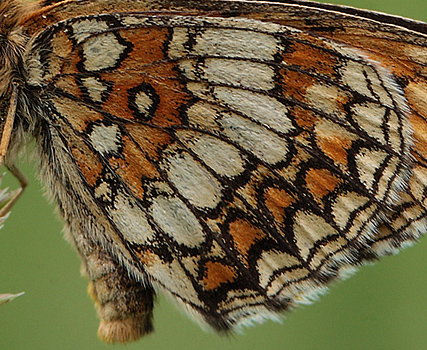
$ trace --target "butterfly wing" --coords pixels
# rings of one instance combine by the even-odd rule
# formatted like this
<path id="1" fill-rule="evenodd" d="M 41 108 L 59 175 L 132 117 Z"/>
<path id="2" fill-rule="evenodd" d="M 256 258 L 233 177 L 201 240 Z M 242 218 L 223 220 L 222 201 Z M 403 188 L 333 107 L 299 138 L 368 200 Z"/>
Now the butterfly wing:
<path id="1" fill-rule="evenodd" d="M 392 211 L 388 215 L 388 222 L 381 224 L 376 234 L 378 242 L 374 244 L 376 251 L 387 251 L 392 247 L 399 248 L 404 244 L 419 237 L 426 229 L 426 203 L 427 153 L 425 128 L 427 109 L 425 102 L 427 95 L 426 77 L 427 37 L 427 27 L 426 23 L 395 16 L 343 6 L 316 3 L 308 1 L 293 1 L 281 10 L 279 5 L 272 6 L 269 10 L 269 20 L 294 27 L 350 46 L 362 50 L 364 54 L 386 67 L 392 74 L 395 81 L 402 89 L 411 113 L 407 114 L 413 130 L 412 137 L 414 143 L 411 149 L 413 163 L 410 178 L 404 192 L 400 193 L 400 199 L 393 207 Z M 262 20 L 264 16 L 251 11 L 249 16 Z"/>
<path id="2" fill-rule="evenodd" d="M 369 53 L 260 18 L 231 18 L 219 15 L 237 6 L 242 14 L 266 4 L 204 1 L 191 10 L 177 2 L 163 8 L 156 2 L 98 2 L 79 9 L 88 15 L 55 22 L 76 12 L 77 1 L 54 4 L 42 14 L 53 24 L 36 35 L 42 22 L 35 16 L 26 21 L 31 38 L 25 56 L 29 94 L 38 103 L 32 111 L 34 128 L 41 160 L 42 177 L 68 223 L 71 239 L 82 257 L 86 273 L 93 282 L 92 296 L 100 304 L 101 336 L 112 341 L 128 341 L 150 331 L 153 289 L 165 292 L 195 316 L 221 331 L 261 318 L 275 318 L 276 312 L 309 300 L 346 269 L 391 251 L 395 241 L 414 238 L 402 236 L 411 230 L 393 231 L 387 219 L 399 204 L 399 195 L 411 171 L 411 115 L 402 91 L 386 65 L 370 57 Z M 90 15 L 103 5 L 105 14 Z M 128 13 L 111 13 L 122 5 Z M 293 6 L 276 5 L 284 11 Z M 139 6 L 140 13 L 129 13 Z"/>

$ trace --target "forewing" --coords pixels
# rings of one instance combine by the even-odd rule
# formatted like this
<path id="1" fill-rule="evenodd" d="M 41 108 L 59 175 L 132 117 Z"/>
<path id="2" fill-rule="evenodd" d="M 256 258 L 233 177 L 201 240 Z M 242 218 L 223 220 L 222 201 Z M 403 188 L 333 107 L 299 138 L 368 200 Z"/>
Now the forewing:
<path id="1" fill-rule="evenodd" d="M 75 237 L 83 230 L 93 233 L 111 255 L 118 259 L 135 278 L 169 293 L 216 329 L 227 329 L 255 316 L 274 317 L 274 312 L 308 300 L 345 269 L 378 256 L 372 246 L 376 230 L 398 199 L 398 194 L 409 175 L 411 138 L 409 111 L 398 86 L 386 68 L 361 51 L 275 23 L 246 19 L 169 14 L 164 11 L 161 15 L 133 14 L 108 14 L 71 19 L 52 25 L 33 38 L 27 50 L 28 84 L 40 99 L 40 113 L 46 126 L 41 152 L 56 160 L 50 171 L 61 176 L 64 188 L 84 209 L 85 215 L 70 202 L 63 209 Z M 62 191 L 53 185 L 53 193 L 60 203 L 68 202 L 58 194 Z M 381 254 L 392 249 L 388 245 Z"/>

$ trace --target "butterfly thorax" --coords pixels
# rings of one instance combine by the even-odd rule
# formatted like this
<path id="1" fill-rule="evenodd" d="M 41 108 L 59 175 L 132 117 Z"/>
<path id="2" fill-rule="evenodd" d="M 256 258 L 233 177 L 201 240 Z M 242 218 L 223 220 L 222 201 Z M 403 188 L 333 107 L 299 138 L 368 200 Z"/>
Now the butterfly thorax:
<path id="1" fill-rule="evenodd" d="M 19 79 L 19 75 L 20 67 L 22 67 L 22 56 L 27 39 L 23 33 L 22 28 L 19 24 L 26 12 L 18 5 L 13 1 L 5 1 L 0 4 L 0 74 L 1 78 L 0 83 L 0 96 L 10 93 L 11 85 L 12 82 Z"/>
<path id="2" fill-rule="evenodd" d="M 0 2 L 0 114 L 0 134 L 4 134 L 6 115 L 9 113 L 14 102 L 16 102 L 16 109 L 13 113 L 13 128 L 5 163 L 10 165 L 14 163 L 15 156 L 19 151 L 30 130 L 34 130 L 34 124 L 30 129 L 30 120 L 34 120 L 28 116 L 35 115 L 34 107 L 38 105 L 28 101 L 34 102 L 32 97 L 36 90 L 27 88 L 25 62 L 25 49 L 29 39 L 23 28 L 23 23 L 27 17 L 28 13 L 35 9 L 38 5 L 22 7 L 23 5 L 13 0 L 6 0 Z M 14 86 L 16 91 L 15 95 L 13 94 Z"/>

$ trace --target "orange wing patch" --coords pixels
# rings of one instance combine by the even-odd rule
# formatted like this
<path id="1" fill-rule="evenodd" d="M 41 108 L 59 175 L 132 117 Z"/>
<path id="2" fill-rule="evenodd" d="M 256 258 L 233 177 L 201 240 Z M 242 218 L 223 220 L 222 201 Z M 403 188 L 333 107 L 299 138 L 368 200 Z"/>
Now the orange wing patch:
<path id="1" fill-rule="evenodd" d="M 277 222 L 281 223 L 284 219 L 284 210 L 296 202 L 295 198 L 287 192 L 285 190 L 271 187 L 265 191 L 264 197 L 265 203 L 268 209 L 272 214 Z"/>
<path id="2" fill-rule="evenodd" d="M 235 245 L 237 250 L 241 255 L 244 262 L 248 265 L 248 255 L 249 251 L 254 244 L 258 241 L 265 237 L 265 233 L 258 228 L 252 225 L 247 221 L 242 219 L 238 219 L 233 222 L 229 224 L 229 229 Z"/>
<path id="3" fill-rule="evenodd" d="M 235 278 L 236 274 L 236 270 L 232 267 L 219 262 L 208 261 L 205 266 L 206 270 L 205 275 L 203 278 L 203 282 L 205 286 L 206 290 L 213 290 L 221 286 L 222 284 L 232 282 Z"/>
<path id="4" fill-rule="evenodd" d="M 353 142 L 355 139 L 354 135 L 348 132 L 343 128 L 333 124 L 329 122 L 319 123 L 316 127 L 316 137 L 318 145 L 323 152 L 337 164 L 340 166 L 347 167 L 348 163 L 348 151 L 351 147 Z"/>
<path id="5" fill-rule="evenodd" d="M 338 177 L 334 175 L 329 171 L 325 169 L 310 169 L 305 176 L 305 180 L 307 188 L 313 195 L 317 202 L 321 202 L 322 198 L 327 195 L 331 192 L 333 192 L 336 187 L 342 181 Z"/>

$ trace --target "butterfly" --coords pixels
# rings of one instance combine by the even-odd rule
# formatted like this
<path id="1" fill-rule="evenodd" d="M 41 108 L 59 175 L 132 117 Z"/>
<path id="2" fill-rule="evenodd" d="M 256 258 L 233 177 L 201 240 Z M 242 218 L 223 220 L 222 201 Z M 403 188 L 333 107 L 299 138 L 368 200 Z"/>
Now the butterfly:
<path id="1" fill-rule="evenodd" d="M 1 126 L 0 159 L 25 186 L 27 182 L 15 164 L 20 150 L 27 140 L 35 139 L 41 178 L 65 221 L 67 235 L 81 257 L 84 274 L 90 279 L 90 294 L 97 307 L 101 322 L 98 335 L 107 342 L 129 342 L 151 332 L 154 294 L 165 293 L 183 307 L 193 318 L 221 333 L 279 315 L 283 311 L 311 301 L 334 281 L 346 276 L 351 269 L 389 254 L 417 240 L 426 230 L 427 143 L 426 138 L 426 24 L 384 14 L 306 1 L 269 2 L 253 1 L 109 0 L 48 0 L 28 5 L 6 0 L 0 2 L 0 102 Z M 18 190 L 10 204 L 21 195 Z"/>

